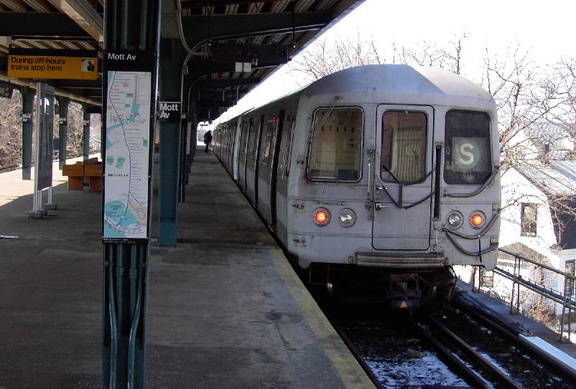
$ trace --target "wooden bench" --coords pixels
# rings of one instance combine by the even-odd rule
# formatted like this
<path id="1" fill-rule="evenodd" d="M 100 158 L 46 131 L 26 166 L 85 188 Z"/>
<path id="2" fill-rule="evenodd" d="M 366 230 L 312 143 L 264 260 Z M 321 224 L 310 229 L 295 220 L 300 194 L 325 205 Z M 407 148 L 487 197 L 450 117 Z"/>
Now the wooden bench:
<path id="1" fill-rule="evenodd" d="M 95 191 L 99 192 L 102 191 L 102 162 L 92 159 L 85 162 L 77 162 L 73 164 L 63 166 L 62 175 L 68 177 L 68 190 L 83 190 L 85 182 L 87 184 L 90 191 Z"/>
<path id="2" fill-rule="evenodd" d="M 102 162 L 95 162 L 93 163 L 86 163 L 84 167 L 85 168 L 84 173 L 84 177 L 88 179 L 89 189 L 90 191 L 94 191 L 101 192 L 102 190 Z"/>
<path id="3" fill-rule="evenodd" d="M 62 175 L 68 177 L 68 190 L 83 190 L 84 178 L 84 162 L 75 162 L 77 163 L 68 165 L 68 164 L 64 165 L 62 171 Z"/>

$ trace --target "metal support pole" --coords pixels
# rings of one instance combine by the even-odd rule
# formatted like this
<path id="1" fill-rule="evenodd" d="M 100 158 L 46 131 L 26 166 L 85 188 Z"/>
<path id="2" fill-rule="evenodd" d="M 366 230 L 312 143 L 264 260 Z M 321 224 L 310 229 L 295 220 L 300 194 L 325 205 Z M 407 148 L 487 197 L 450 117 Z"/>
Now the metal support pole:
<path id="1" fill-rule="evenodd" d="M 58 155 L 59 159 L 59 168 L 61 171 L 66 163 L 67 157 L 67 133 L 68 123 L 67 121 L 70 99 L 62 97 L 57 97 L 59 104 L 59 151 Z"/>
<path id="2" fill-rule="evenodd" d="M 33 118 L 32 118 L 34 106 L 34 98 L 36 93 L 35 89 L 26 86 L 20 88 L 23 100 L 22 105 L 22 180 L 31 180 L 32 150 Z"/>
<path id="3" fill-rule="evenodd" d="M 90 114 L 88 110 L 88 106 L 86 104 L 82 104 L 83 114 L 83 160 L 85 161 L 89 159 L 90 149 Z"/>
<path id="4" fill-rule="evenodd" d="M 175 246 L 177 238 L 177 202 L 183 198 L 180 194 L 182 187 L 182 134 L 183 130 L 180 122 L 168 122 L 160 123 L 159 173 L 158 215 L 159 219 L 158 242 L 160 246 Z M 161 100 L 168 101 L 181 101 L 182 65 L 185 56 L 180 42 L 173 40 L 163 39 L 161 46 L 160 70 L 162 83 L 160 93 Z"/>
<path id="5" fill-rule="evenodd" d="M 108 260 L 104 267 L 104 294 L 106 303 L 104 307 L 104 320 L 109 323 L 104 326 L 104 335 L 105 339 L 103 352 L 104 388 L 144 388 L 145 356 L 145 319 L 146 297 L 148 280 L 147 259 L 149 255 L 149 245 L 119 244 L 105 245 L 105 256 Z"/>
<path id="6" fill-rule="evenodd" d="M 512 285 L 511 291 L 510 308 L 510 313 L 514 313 L 514 305 L 515 291 L 517 275 L 517 269 L 519 266 L 518 261 L 519 263 L 519 261 L 518 257 L 514 257 L 514 267 Z"/>
<path id="7" fill-rule="evenodd" d="M 150 256 L 150 246 L 153 152 L 154 129 L 156 118 L 158 61 L 161 0 L 107 0 L 105 6 L 104 80 L 103 97 L 102 134 L 104 178 L 102 219 L 103 224 L 103 388 L 143 388 L 145 383 L 146 315 L 148 275 L 148 260 Z M 125 214 L 139 215 L 124 226 Z M 119 142 L 114 149 L 113 143 L 122 135 L 125 142 Z M 135 99 L 122 100 L 127 95 L 133 95 Z M 138 121 L 131 120 L 133 114 L 140 117 Z M 85 144 L 89 144 L 89 138 L 85 136 Z M 129 192 L 130 199 L 122 195 Z M 109 112 L 108 105 L 115 106 Z"/>

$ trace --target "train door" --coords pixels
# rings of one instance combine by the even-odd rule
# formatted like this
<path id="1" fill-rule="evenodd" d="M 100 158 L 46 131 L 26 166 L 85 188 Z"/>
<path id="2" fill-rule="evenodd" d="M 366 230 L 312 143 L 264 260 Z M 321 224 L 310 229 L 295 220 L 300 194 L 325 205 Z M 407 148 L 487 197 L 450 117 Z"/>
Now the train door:
<path id="1" fill-rule="evenodd" d="M 374 178 L 372 190 L 374 215 L 373 220 L 372 243 L 374 249 L 398 251 L 419 251 L 428 250 L 430 243 L 432 220 L 431 211 L 433 196 L 432 153 L 434 116 L 432 107 L 414 106 L 394 106 L 382 105 L 377 108 L 376 125 L 376 151 L 371 174 Z"/>
<path id="2" fill-rule="evenodd" d="M 270 186 L 271 186 L 270 191 L 271 220 L 271 226 L 276 232 L 277 212 L 277 186 L 278 172 L 280 149 L 281 142 L 283 138 L 282 136 L 285 116 L 285 111 L 281 110 L 276 120 L 277 125 L 275 137 L 274 148 L 272 159 Z"/>
<path id="3" fill-rule="evenodd" d="M 260 149 L 260 133 L 262 126 L 263 116 L 261 117 L 254 117 L 250 118 L 248 143 L 247 147 L 246 186 L 246 192 L 247 196 L 254 206 L 257 206 L 258 202 L 258 164 Z"/>
<path id="4" fill-rule="evenodd" d="M 239 143 L 238 168 L 238 182 L 243 191 L 246 192 L 246 184 L 247 148 L 248 132 L 248 128 L 245 121 L 242 121 L 240 137 Z"/>
<path id="5" fill-rule="evenodd" d="M 232 137 L 232 146 L 233 150 L 231 154 L 231 163 L 233 175 L 233 178 L 237 183 L 239 179 L 239 159 L 240 141 L 242 122 L 242 118 L 238 118 L 237 122 L 234 129 Z"/>

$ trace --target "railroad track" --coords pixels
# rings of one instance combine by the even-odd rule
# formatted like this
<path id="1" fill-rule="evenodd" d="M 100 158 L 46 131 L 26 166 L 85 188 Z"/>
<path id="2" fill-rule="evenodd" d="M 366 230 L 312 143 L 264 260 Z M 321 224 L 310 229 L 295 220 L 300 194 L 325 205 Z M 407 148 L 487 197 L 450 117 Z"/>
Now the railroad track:
<path id="1" fill-rule="evenodd" d="M 494 387 L 503 388 L 522 388 L 522 386 L 509 377 L 508 373 L 502 370 L 500 366 L 491 361 L 438 320 L 430 316 L 426 320 L 430 325 L 426 325 L 415 321 L 411 323 L 421 336 L 431 343 L 447 366 L 455 371 L 470 385 L 475 388 L 490 388 Z"/>
<path id="2" fill-rule="evenodd" d="M 379 388 L 404 387 L 414 387 L 439 388 L 443 387 L 506 388 L 574 388 L 574 372 L 544 358 L 537 349 L 513 341 L 514 333 L 518 328 L 494 325 L 499 320 L 483 312 L 484 320 L 464 313 L 467 302 L 459 301 L 454 305 L 458 308 L 448 310 L 440 317 L 436 315 L 420 315 L 416 318 L 397 312 L 393 313 L 371 308 L 365 311 L 346 308 L 339 310 L 347 313 L 334 316 L 334 325 Z M 472 304 L 474 313 L 482 311 Z"/>

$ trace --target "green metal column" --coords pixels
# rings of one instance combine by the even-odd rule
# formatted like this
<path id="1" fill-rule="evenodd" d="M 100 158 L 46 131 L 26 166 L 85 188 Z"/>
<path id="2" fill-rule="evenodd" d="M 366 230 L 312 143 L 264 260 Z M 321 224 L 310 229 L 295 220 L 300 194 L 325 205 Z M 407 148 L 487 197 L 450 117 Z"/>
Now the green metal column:
<path id="1" fill-rule="evenodd" d="M 83 116 L 83 160 L 89 159 L 90 151 L 90 115 L 87 104 L 82 104 Z"/>
<path id="2" fill-rule="evenodd" d="M 159 171 L 159 195 L 158 199 L 159 213 L 159 221 L 158 242 L 160 246 L 175 246 L 177 241 L 177 206 L 179 198 L 179 189 L 181 165 L 181 152 L 182 130 L 180 122 L 165 122 L 160 124 Z M 160 101 L 181 101 L 181 82 L 182 66 L 185 56 L 180 42 L 176 40 L 163 39 L 161 43 L 160 72 Z"/>
<path id="3" fill-rule="evenodd" d="M 61 171 L 66 163 L 67 157 L 67 150 L 66 145 L 67 143 L 68 111 L 70 99 L 63 97 L 56 96 L 59 104 L 59 164 L 59 168 Z"/>
<path id="4" fill-rule="evenodd" d="M 148 282 L 148 260 L 150 256 L 150 245 L 152 185 L 154 125 L 156 119 L 157 91 L 157 69 L 161 7 L 161 0 L 107 0 L 105 6 L 104 57 L 103 113 L 102 118 L 103 126 L 102 143 L 104 150 L 104 184 L 102 217 L 104 222 L 103 233 L 103 384 L 103 388 L 143 388 L 145 384 L 147 288 Z M 139 146 L 142 150 L 148 148 L 148 166 L 130 166 L 130 174 L 148 172 L 148 182 L 139 184 L 139 188 L 148 190 L 145 235 L 132 240 L 123 235 L 111 238 L 109 234 L 113 228 L 106 229 L 107 211 L 113 212 L 120 202 L 115 200 L 109 208 L 106 197 L 108 193 L 115 193 L 113 183 L 107 188 L 108 179 L 107 171 L 116 169 L 121 165 L 131 164 L 130 158 L 123 158 L 122 162 L 118 161 L 117 155 L 107 154 L 108 140 L 107 135 L 108 127 L 107 114 L 108 88 L 112 83 L 109 74 L 121 77 L 144 77 L 151 90 L 150 98 L 141 100 L 150 102 L 150 117 L 141 117 L 142 122 L 149 123 L 149 132 Z M 109 126 L 119 131 L 134 124 L 131 114 L 115 118 L 120 126 Z M 135 96 L 131 102 L 136 108 L 139 104 L 137 93 L 131 93 Z M 141 58 L 145 59 L 145 71 L 135 68 L 142 66 Z M 131 185 L 127 177 L 121 184 Z M 126 152 L 131 156 L 132 150 Z"/>
<path id="5" fill-rule="evenodd" d="M 26 86 L 20 88 L 23 99 L 22 108 L 22 180 L 31 180 L 32 152 L 33 119 L 34 103 L 34 98 L 36 93 L 35 89 Z"/>

